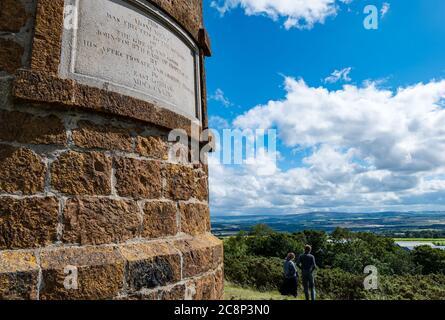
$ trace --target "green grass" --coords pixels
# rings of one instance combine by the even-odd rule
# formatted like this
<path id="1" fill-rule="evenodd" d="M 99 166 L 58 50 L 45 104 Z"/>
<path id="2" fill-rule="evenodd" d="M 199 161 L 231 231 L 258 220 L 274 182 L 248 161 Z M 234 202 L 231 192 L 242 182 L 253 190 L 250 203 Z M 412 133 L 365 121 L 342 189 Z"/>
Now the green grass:
<path id="1" fill-rule="evenodd" d="M 224 293 L 225 300 L 301 300 L 301 297 L 296 298 L 284 296 L 281 295 L 278 291 L 260 292 L 253 289 L 245 288 L 237 286 L 226 281 L 225 286 L 225 295 Z"/>

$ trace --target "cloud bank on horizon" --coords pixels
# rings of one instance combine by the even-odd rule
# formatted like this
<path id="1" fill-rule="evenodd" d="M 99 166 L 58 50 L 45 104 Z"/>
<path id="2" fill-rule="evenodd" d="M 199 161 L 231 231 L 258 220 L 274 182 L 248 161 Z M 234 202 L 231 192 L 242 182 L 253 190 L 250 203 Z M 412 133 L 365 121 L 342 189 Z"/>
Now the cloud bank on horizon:
<path id="1" fill-rule="evenodd" d="M 264 15 L 274 20 L 285 18 L 284 27 L 287 29 L 295 28 L 302 29 L 310 29 L 317 23 L 324 23 L 327 17 L 334 16 L 338 13 L 339 3 L 350 4 L 353 0 L 268 0 L 213 0 L 210 5 L 219 11 L 222 16 L 227 12 L 241 6 L 246 15 Z"/>
<path id="2" fill-rule="evenodd" d="M 223 166 L 210 157 L 210 182 L 212 207 L 215 214 L 242 213 L 290 213 L 319 211 L 444 210 L 445 204 L 445 80 L 420 83 L 393 91 L 379 88 L 376 83 L 367 83 L 362 86 L 344 85 L 340 90 L 330 90 L 324 87 L 311 87 L 302 79 L 286 77 L 284 81 L 286 94 L 284 98 L 251 108 L 233 121 L 233 127 L 241 129 L 276 128 L 279 138 L 286 147 L 304 155 L 299 164 L 289 168 L 281 168 L 275 162 L 273 157 L 265 152 L 260 157 L 241 166 Z"/>

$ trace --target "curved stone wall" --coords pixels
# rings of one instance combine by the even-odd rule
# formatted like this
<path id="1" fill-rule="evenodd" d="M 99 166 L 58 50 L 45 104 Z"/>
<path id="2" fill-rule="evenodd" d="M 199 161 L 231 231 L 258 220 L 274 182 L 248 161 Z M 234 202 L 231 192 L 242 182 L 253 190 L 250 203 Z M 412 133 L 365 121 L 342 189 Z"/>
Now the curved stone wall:
<path id="1" fill-rule="evenodd" d="M 211 235 L 208 199 L 208 173 L 206 165 L 170 161 L 169 153 L 172 146 L 167 139 L 170 128 L 187 127 L 187 121 L 158 107 L 113 93 L 84 86 L 77 86 L 76 82 L 58 79 L 56 71 L 59 52 L 53 50 L 61 45 L 56 38 L 47 39 L 52 35 L 40 35 L 42 25 L 48 30 L 60 27 L 60 14 L 63 10 L 63 0 L 3 0 L 0 7 L 0 299 L 221 299 L 223 292 L 223 255 L 221 242 Z M 201 0 L 163 1 L 154 0 L 155 4 L 164 9 L 199 41 L 202 25 Z M 202 64 L 207 48 L 200 45 Z M 202 71 L 203 97 L 205 101 L 205 79 Z"/>

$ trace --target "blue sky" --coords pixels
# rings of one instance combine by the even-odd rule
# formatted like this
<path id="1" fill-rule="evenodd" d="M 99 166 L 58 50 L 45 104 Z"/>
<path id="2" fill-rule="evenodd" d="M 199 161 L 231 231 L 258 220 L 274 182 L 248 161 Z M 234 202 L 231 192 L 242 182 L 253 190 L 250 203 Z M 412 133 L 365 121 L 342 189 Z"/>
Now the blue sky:
<path id="1" fill-rule="evenodd" d="M 389 0 L 385 1 L 333 0 L 294 1 L 289 0 L 204 0 L 205 23 L 212 41 L 213 57 L 207 60 L 207 82 L 209 97 L 209 115 L 214 128 L 277 128 L 279 160 L 277 164 L 268 162 L 268 155 L 255 165 L 236 166 L 210 165 L 211 206 L 214 214 L 291 213 L 314 211 L 443 210 L 445 190 L 444 170 L 441 157 L 445 134 L 439 128 L 445 121 L 443 109 L 445 94 L 445 27 L 443 21 L 445 2 L 441 0 Z M 366 5 L 374 5 L 379 11 L 378 30 L 366 30 L 362 24 L 366 16 L 362 11 Z M 260 174 L 259 165 L 273 168 L 268 175 Z"/>

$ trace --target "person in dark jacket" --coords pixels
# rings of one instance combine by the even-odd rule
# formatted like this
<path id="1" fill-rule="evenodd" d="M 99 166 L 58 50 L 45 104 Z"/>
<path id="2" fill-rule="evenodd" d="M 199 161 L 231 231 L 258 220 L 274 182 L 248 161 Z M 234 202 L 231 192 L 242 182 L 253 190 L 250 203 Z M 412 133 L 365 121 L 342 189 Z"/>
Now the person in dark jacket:
<path id="1" fill-rule="evenodd" d="M 300 255 L 297 262 L 297 267 L 301 269 L 302 273 L 302 279 L 305 296 L 306 300 L 309 300 L 309 295 L 311 300 L 315 300 L 316 296 L 314 276 L 313 272 L 316 268 L 315 257 L 311 253 L 312 249 L 310 245 L 306 245 L 304 250 L 305 250 L 304 254 Z M 310 290 L 310 294 L 309 293 Z"/>
<path id="2" fill-rule="evenodd" d="M 281 292 L 284 295 L 291 295 L 295 297 L 297 297 L 297 289 L 298 281 L 297 276 L 298 278 L 297 270 L 294 262 L 295 258 L 295 254 L 290 252 L 287 256 L 283 266 L 284 272 L 284 279 L 283 286 Z"/>

